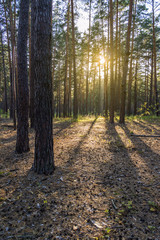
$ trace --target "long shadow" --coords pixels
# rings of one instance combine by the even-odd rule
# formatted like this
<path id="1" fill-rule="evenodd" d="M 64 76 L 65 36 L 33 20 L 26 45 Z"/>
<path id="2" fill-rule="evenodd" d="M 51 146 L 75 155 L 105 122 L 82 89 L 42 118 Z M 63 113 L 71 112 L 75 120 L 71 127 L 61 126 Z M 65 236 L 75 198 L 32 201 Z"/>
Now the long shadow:
<path id="1" fill-rule="evenodd" d="M 73 123 L 70 121 L 65 121 L 67 122 L 58 123 L 54 123 L 53 134 L 54 135 L 58 135 L 66 129 L 70 127 L 69 126 Z M 61 128 L 59 130 L 55 132 L 55 128 L 54 130 L 55 127 Z"/>
<path id="2" fill-rule="evenodd" d="M 91 124 L 87 132 L 82 138 L 75 149 L 74 150 L 75 154 L 79 153 L 81 146 L 90 133 L 95 123 L 96 123 L 97 118 L 97 116 Z"/>
<path id="3" fill-rule="evenodd" d="M 159 215 L 157 212 L 154 216 L 149 210 L 148 201 L 156 202 L 155 196 L 153 191 L 152 194 L 145 186 L 144 182 L 142 181 L 141 176 L 137 167 L 131 159 L 129 149 L 126 148 L 115 128 L 115 125 L 110 124 L 106 124 L 107 130 L 106 134 L 109 139 L 109 150 L 112 155 L 110 160 L 104 164 L 103 163 L 100 167 L 103 173 L 101 177 L 102 183 L 109 195 L 111 195 L 110 208 L 108 214 L 108 220 L 112 222 L 111 228 L 114 230 L 111 236 L 114 239 L 139 239 L 139 236 L 144 236 L 143 239 L 147 239 L 149 237 L 158 236 L 158 227 L 155 233 L 149 232 L 148 227 L 151 223 L 157 228 L 159 223 Z M 129 130 L 125 126 L 117 125 L 121 127 L 129 134 Z M 121 224 L 117 224 L 118 221 Z M 138 143 L 136 145 L 138 148 Z"/>
<path id="4" fill-rule="evenodd" d="M 67 165 L 72 165 L 76 158 L 76 155 L 80 152 L 81 148 L 82 145 L 85 140 L 89 135 L 95 123 L 96 123 L 97 118 L 97 116 L 91 124 L 87 132 L 82 138 L 79 142 L 77 146 L 76 145 L 76 149 L 75 147 L 70 155 L 69 160 L 67 163 Z"/>
<path id="5" fill-rule="evenodd" d="M 144 129 L 149 132 L 152 133 L 153 136 L 152 130 L 154 130 L 154 134 L 160 135 L 160 131 L 158 131 L 155 127 L 151 126 L 151 127 L 146 126 L 146 123 L 145 123 L 141 121 L 138 122 L 133 120 L 133 123 L 137 125 L 143 129 Z"/>
<path id="6" fill-rule="evenodd" d="M 130 135 L 130 131 L 127 127 L 126 124 L 125 126 L 121 126 L 126 134 L 129 139 L 130 137 L 130 139 L 134 145 L 137 150 L 139 155 L 143 158 L 143 160 L 148 167 L 153 171 L 153 167 L 157 165 L 157 162 L 159 162 L 160 156 L 160 155 L 152 150 L 151 147 L 150 147 L 143 141 L 141 137 L 132 136 Z"/>

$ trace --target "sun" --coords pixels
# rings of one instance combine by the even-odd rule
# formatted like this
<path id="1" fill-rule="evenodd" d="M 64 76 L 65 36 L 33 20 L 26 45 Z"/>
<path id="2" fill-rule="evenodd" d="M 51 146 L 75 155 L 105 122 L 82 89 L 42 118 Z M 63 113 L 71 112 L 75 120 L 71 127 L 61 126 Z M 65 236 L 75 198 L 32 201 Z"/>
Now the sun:
<path id="1" fill-rule="evenodd" d="M 106 60 L 105 59 L 103 56 L 100 56 L 100 63 L 103 64 L 104 64 Z"/>

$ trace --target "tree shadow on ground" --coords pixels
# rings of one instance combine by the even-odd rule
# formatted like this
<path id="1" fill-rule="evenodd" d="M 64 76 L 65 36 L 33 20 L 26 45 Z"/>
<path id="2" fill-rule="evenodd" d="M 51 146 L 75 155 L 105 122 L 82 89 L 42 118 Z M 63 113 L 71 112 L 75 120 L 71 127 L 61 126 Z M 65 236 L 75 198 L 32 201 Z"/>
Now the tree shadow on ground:
<path id="1" fill-rule="evenodd" d="M 72 124 L 74 123 L 70 121 L 64 121 L 66 122 L 54 123 L 53 124 L 54 128 L 53 129 L 53 135 L 57 135 L 62 134 L 63 131 L 64 133 L 64 130 L 69 128 L 71 125 Z M 61 128 L 57 131 L 55 131 L 55 128 Z"/>
<path id="2" fill-rule="evenodd" d="M 152 136 L 154 131 L 154 134 L 160 135 L 160 131 L 157 129 L 152 125 L 149 124 L 151 123 L 142 122 L 144 121 L 140 121 L 136 122 L 138 121 L 133 121 L 134 124 L 138 126 L 143 130 L 145 130 L 149 132 L 150 133 L 152 133 Z"/>
<path id="3" fill-rule="evenodd" d="M 67 164 L 70 165 L 72 165 L 76 159 L 76 156 L 80 153 L 81 149 L 82 146 L 85 140 L 86 140 L 90 133 L 95 123 L 96 123 L 97 118 L 97 116 L 91 124 L 88 130 L 78 143 L 77 145 L 70 154 L 70 156 Z"/>
<path id="4" fill-rule="evenodd" d="M 134 150 L 130 152 L 130 149 L 126 147 L 126 146 L 122 140 L 122 136 L 117 132 L 117 127 L 124 129 L 129 137 L 129 131 L 126 126 L 118 124 L 111 124 L 107 123 L 106 126 L 107 130 L 106 137 L 109 141 L 109 150 L 111 153 L 111 159 L 100 167 L 103 171 L 101 178 L 104 186 L 107 190 L 110 189 L 111 200 L 110 203 L 110 208 L 107 212 L 107 219 L 112 223 L 110 227 L 112 230 L 110 236 L 116 239 L 140 239 L 154 239 L 153 237 L 159 237 L 159 213 L 157 210 L 154 214 L 150 211 L 148 201 L 155 203 L 157 201 L 156 197 L 157 189 L 153 187 L 146 186 L 146 182 L 141 172 L 136 163 L 136 159 L 133 158 L 132 154 L 134 155 Z M 139 143 L 137 139 L 137 142 L 135 141 L 137 151 L 141 149 L 140 141 Z M 147 226 L 153 226 L 154 231 L 150 230 Z M 154 153 L 147 147 L 148 151 L 150 150 L 149 154 Z M 156 153 L 155 157 L 157 158 L 160 156 Z"/>
<path id="5" fill-rule="evenodd" d="M 159 162 L 160 156 L 159 154 L 152 150 L 152 148 L 141 139 L 145 139 L 144 138 L 133 136 L 130 135 L 130 131 L 126 125 L 122 127 L 127 136 L 131 141 L 134 145 L 136 150 L 137 151 L 139 156 L 141 156 L 141 157 L 150 170 L 153 171 L 152 175 L 153 173 L 154 175 L 154 167 L 156 167 L 158 162 Z M 140 127 L 143 129 L 143 126 Z"/>

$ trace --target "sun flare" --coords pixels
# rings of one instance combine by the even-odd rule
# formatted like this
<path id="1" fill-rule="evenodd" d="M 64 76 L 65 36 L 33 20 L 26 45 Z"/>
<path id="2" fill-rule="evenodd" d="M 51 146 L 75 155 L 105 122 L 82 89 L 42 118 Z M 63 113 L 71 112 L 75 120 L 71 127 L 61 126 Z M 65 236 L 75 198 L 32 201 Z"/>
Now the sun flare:
<path id="1" fill-rule="evenodd" d="M 102 56 L 100 56 L 100 63 L 103 64 L 105 63 L 105 58 Z"/>

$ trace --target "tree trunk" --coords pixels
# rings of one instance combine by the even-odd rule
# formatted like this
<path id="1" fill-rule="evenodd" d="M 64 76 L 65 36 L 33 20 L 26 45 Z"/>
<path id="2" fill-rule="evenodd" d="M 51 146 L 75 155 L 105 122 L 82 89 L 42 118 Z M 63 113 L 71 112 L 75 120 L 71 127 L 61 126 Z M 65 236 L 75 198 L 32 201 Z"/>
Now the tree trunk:
<path id="1" fill-rule="evenodd" d="M 136 9 L 137 5 L 137 1 L 136 0 L 135 7 L 133 20 L 132 35 L 132 43 L 131 50 L 130 65 L 129 74 L 128 89 L 128 97 L 127 108 L 127 112 L 128 116 L 131 115 L 131 97 L 132 81 L 132 70 L 133 66 L 132 65 L 133 59 L 133 55 L 134 39 L 134 35 L 135 23 Z"/>
<path id="2" fill-rule="evenodd" d="M 86 84 L 86 113 L 88 116 L 88 101 L 89 89 L 89 85 L 88 81 L 89 77 L 89 65 L 90 49 L 90 40 L 91 24 L 91 4 L 92 0 L 89 0 L 89 28 L 88 43 L 88 52 L 87 65 L 87 69 Z"/>
<path id="3" fill-rule="evenodd" d="M 115 47 L 115 97 L 116 95 L 115 104 L 115 110 L 119 109 L 118 108 L 119 103 L 119 99 L 117 98 L 118 94 L 118 18 L 119 18 L 118 14 L 118 10 L 119 6 L 118 0 L 116 0 L 116 32 Z"/>
<path id="4" fill-rule="evenodd" d="M 52 174 L 55 168 L 54 164 L 53 143 L 52 120 L 52 84 L 51 63 L 52 65 L 51 56 L 51 34 L 52 26 L 51 28 L 52 6 L 52 0 L 37 0 L 36 3 L 36 7 L 35 12 L 36 16 L 35 33 L 35 47 L 34 52 L 35 56 L 34 60 L 34 64 L 36 72 L 35 77 L 35 148 L 34 167 L 34 171 L 40 174 Z"/>
<path id="5" fill-rule="evenodd" d="M 64 104 L 63 113 L 63 117 L 66 117 L 67 115 L 67 111 L 68 95 L 68 82 L 67 84 L 68 76 L 68 52 L 69 36 L 69 24 L 70 8 L 70 0 L 68 0 L 68 4 L 67 17 L 67 26 L 66 41 L 66 54 L 65 67 L 65 71 L 64 86 Z"/>
<path id="6" fill-rule="evenodd" d="M 28 112 L 29 102 L 28 104 L 29 99 L 28 82 L 27 61 L 27 45 L 28 27 L 29 5 L 29 0 L 21 0 L 20 5 L 19 25 L 18 32 L 17 54 L 18 58 L 18 105 L 17 118 L 18 116 L 17 134 L 16 151 L 17 153 L 21 153 L 29 151 L 29 147 L 28 126 Z"/>
<path id="7" fill-rule="evenodd" d="M 6 69 L 4 55 L 3 39 L 3 37 L 1 28 L 0 26 L 1 41 L 1 47 L 2 53 L 1 51 L 2 55 L 3 68 L 4 78 L 4 89 L 5 97 L 5 101 L 4 110 L 7 118 L 8 105 L 7 90 L 7 84 Z"/>
<path id="8" fill-rule="evenodd" d="M 152 19 L 153 23 L 153 53 L 154 67 L 153 65 L 154 71 L 154 95 L 155 101 L 156 107 L 155 105 L 156 110 L 156 114 L 158 117 L 159 113 L 159 107 L 158 96 L 157 81 L 157 65 L 156 67 L 157 63 L 156 65 L 157 61 L 156 46 L 155 26 L 155 20 L 154 5 L 154 0 L 152 0 L 152 13 L 153 21 Z"/>
<path id="9" fill-rule="evenodd" d="M 110 20 L 109 7 L 109 3 L 108 5 L 108 43 L 107 50 L 108 54 L 107 65 L 106 82 L 106 90 L 105 105 L 105 115 L 108 119 L 108 104 L 109 106 L 108 101 L 108 86 L 109 72 L 109 49 L 110 41 L 109 37 L 110 29 L 109 30 L 110 24 Z"/>
<path id="10" fill-rule="evenodd" d="M 153 105 L 152 107 L 153 99 L 153 52 L 152 50 L 151 61 L 151 74 L 150 85 L 150 89 L 149 104 L 150 107 L 153 111 Z"/>
<path id="11" fill-rule="evenodd" d="M 34 93 L 35 89 L 34 85 L 35 77 L 35 69 L 34 65 L 35 57 L 34 53 L 35 37 L 35 30 L 34 28 L 36 20 L 35 9 L 36 11 L 36 2 L 35 0 L 31 0 L 31 53 L 30 70 L 30 120 L 31 128 L 34 128 L 35 126 L 35 102 L 34 97 L 35 97 Z"/>
<path id="12" fill-rule="evenodd" d="M 73 111 L 73 116 L 76 120 L 78 117 L 78 107 L 77 92 L 77 84 L 76 69 L 76 62 L 75 47 L 75 33 L 74 18 L 74 9 L 73 0 L 71 0 L 71 4 L 72 20 L 72 40 L 73 56 L 73 65 L 74 81 L 74 96 Z"/>
<path id="13" fill-rule="evenodd" d="M 120 115 L 120 121 L 118 122 L 122 123 L 125 123 L 125 110 L 126 94 L 126 83 L 128 68 L 129 53 L 130 45 L 130 36 L 131 30 L 132 16 L 133 0 L 130 0 L 129 9 L 129 14 L 128 27 L 127 34 L 126 47 L 124 59 L 123 68 L 123 74 L 121 88 L 121 98 Z"/>
<path id="14" fill-rule="evenodd" d="M 115 99 L 114 101 L 115 95 L 115 87 L 114 83 L 113 68 L 113 50 L 114 52 L 113 45 L 113 5 L 112 0 L 110 0 L 110 123 L 114 123 L 114 105 Z"/>
<path id="15" fill-rule="evenodd" d="M 134 115 L 138 114 L 137 113 L 137 76 L 138 66 L 138 62 L 136 61 L 135 73 L 135 77 L 134 90 Z"/>
<path id="16" fill-rule="evenodd" d="M 98 95 L 98 115 L 102 114 L 101 113 L 101 70 L 100 72 L 101 68 L 100 70 L 101 65 L 100 64 L 100 60 L 99 63 L 99 82 Z"/>
<path id="17" fill-rule="evenodd" d="M 15 67 L 16 63 L 16 57 L 15 40 L 15 31 L 13 19 L 13 15 L 12 10 L 11 1 L 9 1 L 9 11 L 10 21 L 11 37 L 12 53 L 12 66 L 11 83 L 11 102 L 10 105 L 11 103 L 10 109 L 12 118 L 13 116 L 13 121 L 14 129 L 16 129 L 16 81 L 15 77 L 16 65 Z"/>

